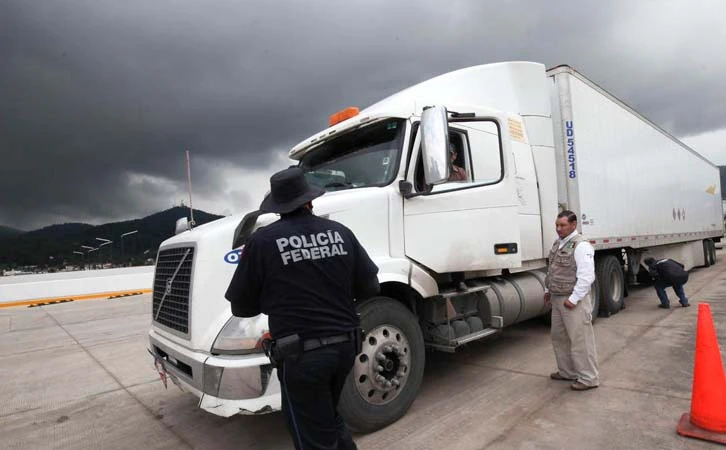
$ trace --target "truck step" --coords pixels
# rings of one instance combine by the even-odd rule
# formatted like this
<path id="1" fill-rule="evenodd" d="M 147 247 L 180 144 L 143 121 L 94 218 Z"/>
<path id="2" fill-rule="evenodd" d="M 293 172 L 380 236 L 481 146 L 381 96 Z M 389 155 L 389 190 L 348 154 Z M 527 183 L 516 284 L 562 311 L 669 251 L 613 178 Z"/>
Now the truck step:
<path id="1" fill-rule="evenodd" d="M 450 353 L 454 353 L 456 348 L 465 344 L 499 333 L 502 330 L 494 328 L 485 328 L 485 329 L 450 340 L 448 343 L 438 343 L 430 342 L 426 343 L 426 347 L 433 349 Z"/>

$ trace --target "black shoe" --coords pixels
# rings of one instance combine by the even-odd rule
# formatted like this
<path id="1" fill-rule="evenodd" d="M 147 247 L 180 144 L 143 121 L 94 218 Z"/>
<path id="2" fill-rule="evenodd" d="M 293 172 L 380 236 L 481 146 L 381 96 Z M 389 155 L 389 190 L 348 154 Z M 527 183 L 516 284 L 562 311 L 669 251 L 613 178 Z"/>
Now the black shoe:
<path id="1" fill-rule="evenodd" d="M 670 309 L 670 306 L 667 304 L 659 304 L 658 307 L 664 309 Z"/>
<path id="2" fill-rule="evenodd" d="M 681 303 L 681 306 L 685 308 L 685 307 L 689 307 L 691 306 L 690 303 L 686 302 L 688 303 Z"/>

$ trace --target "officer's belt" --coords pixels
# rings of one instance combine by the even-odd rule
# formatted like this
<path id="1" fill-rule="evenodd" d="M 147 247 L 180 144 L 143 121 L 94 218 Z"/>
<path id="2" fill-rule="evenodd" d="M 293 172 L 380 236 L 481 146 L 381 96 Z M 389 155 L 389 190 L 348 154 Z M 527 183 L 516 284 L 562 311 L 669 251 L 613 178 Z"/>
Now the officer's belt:
<path id="1" fill-rule="evenodd" d="M 341 343 L 347 342 L 351 341 L 351 333 L 342 334 L 333 336 L 317 338 L 313 338 L 307 339 L 303 341 L 303 351 L 309 351 L 317 349 L 326 346 Z"/>

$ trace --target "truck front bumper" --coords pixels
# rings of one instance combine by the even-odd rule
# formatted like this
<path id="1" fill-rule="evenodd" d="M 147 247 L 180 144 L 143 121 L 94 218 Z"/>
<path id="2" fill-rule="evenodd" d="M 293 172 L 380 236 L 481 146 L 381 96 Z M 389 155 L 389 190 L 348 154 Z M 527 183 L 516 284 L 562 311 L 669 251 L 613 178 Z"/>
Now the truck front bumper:
<path id="1" fill-rule="evenodd" d="M 281 409 L 280 386 L 275 371 L 270 365 L 269 359 L 263 354 L 232 356 L 216 356 L 187 349 L 165 338 L 153 329 L 149 333 L 150 346 L 149 351 L 168 376 L 182 390 L 193 394 L 199 398 L 199 407 L 212 414 L 228 417 L 238 414 L 263 414 Z"/>

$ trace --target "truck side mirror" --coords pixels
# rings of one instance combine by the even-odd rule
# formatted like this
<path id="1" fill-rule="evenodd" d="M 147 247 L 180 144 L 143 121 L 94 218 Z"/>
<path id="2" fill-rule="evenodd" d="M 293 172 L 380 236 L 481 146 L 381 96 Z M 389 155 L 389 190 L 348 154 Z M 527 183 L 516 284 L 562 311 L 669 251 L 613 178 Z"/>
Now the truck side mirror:
<path id="1" fill-rule="evenodd" d="M 413 192 L 413 186 L 410 182 L 402 179 L 399 183 L 399 191 L 404 198 L 408 199 L 428 194 L 432 191 L 432 185 L 427 185 L 428 189 L 420 192 Z"/>
<path id="2" fill-rule="evenodd" d="M 425 180 L 427 185 L 436 185 L 447 181 L 449 177 L 451 166 L 448 149 L 449 143 L 448 116 L 446 107 L 442 106 L 434 106 L 423 109 L 421 124 L 422 139 L 421 141 Z"/>
<path id="3" fill-rule="evenodd" d="M 411 183 L 407 181 L 403 180 L 402 180 L 400 181 L 399 182 L 399 191 L 405 199 L 406 198 L 410 198 L 412 195 L 413 187 Z"/>

